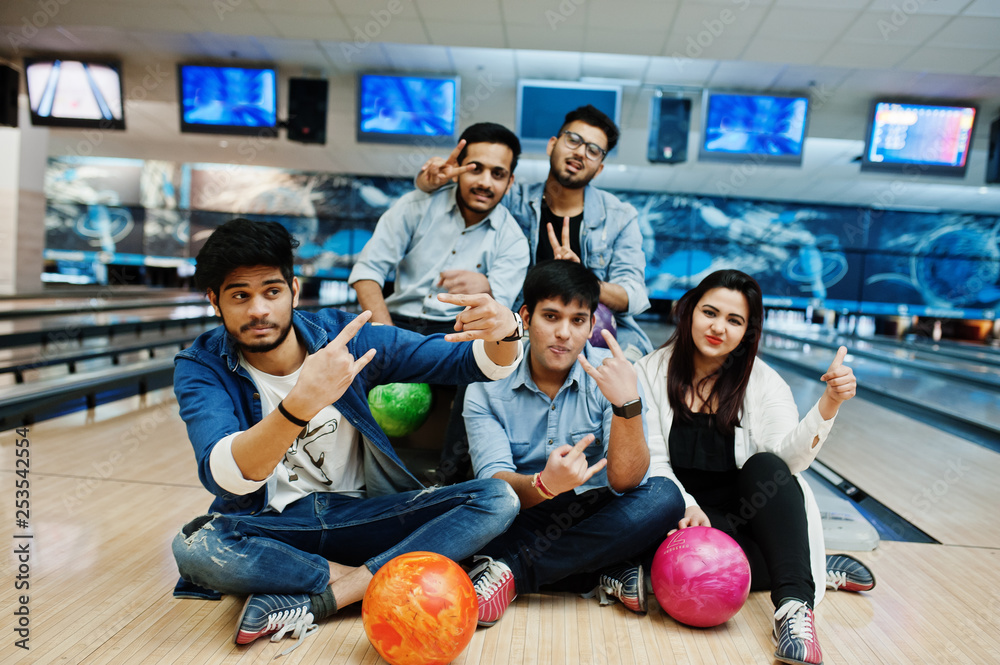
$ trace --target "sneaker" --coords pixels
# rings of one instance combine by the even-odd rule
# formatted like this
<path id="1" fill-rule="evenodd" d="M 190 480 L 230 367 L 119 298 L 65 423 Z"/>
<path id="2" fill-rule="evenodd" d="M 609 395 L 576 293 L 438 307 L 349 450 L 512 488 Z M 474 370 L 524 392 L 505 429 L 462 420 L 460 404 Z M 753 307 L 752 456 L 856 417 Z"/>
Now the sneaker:
<path id="1" fill-rule="evenodd" d="M 479 602 L 478 625 L 482 627 L 490 627 L 497 623 L 516 596 L 515 581 L 511 570 L 508 565 L 501 561 L 495 560 L 487 556 L 478 556 L 473 559 L 481 562 L 470 574 L 476 593 Z"/>
<path id="2" fill-rule="evenodd" d="M 625 565 L 605 570 L 600 575 L 597 590 L 601 605 L 608 605 L 611 597 L 618 599 L 627 609 L 639 614 L 645 614 L 648 608 L 643 569 L 641 565 L 635 565 L 625 564 Z"/>
<path id="3" fill-rule="evenodd" d="M 303 594 L 288 595 L 268 594 L 254 594 L 247 598 L 238 621 L 235 639 L 236 644 L 249 644 L 261 637 L 271 635 L 271 641 L 278 641 L 288 633 L 299 641 L 285 653 L 297 647 L 303 639 L 319 628 L 314 622 L 310 607 L 309 595 Z"/>
<path id="4" fill-rule="evenodd" d="M 822 652 L 815 633 L 813 610 L 798 600 L 786 600 L 775 613 L 772 639 L 777 647 L 773 657 L 779 661 L 799 665 L 822 665 Z"/>
<path id="5" fill-rule="evenodd" d="M 843 554 L 826 555 L 826 585 L 828 589 L 859 592 L 871 590 L 875 585 L 875 580 L 873 574 L 867 566 L 857 559 L 851 556 Z"/>

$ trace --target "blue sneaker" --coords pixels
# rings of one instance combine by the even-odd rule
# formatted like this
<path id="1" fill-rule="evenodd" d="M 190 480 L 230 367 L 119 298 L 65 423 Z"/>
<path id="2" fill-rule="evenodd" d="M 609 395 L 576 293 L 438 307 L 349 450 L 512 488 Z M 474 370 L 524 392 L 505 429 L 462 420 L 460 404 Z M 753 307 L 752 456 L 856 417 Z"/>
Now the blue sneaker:
<path id="1" fill-rule="evenodd" d="M 607 569 L 600 574 L 598 587 L 595 591 L 599 596 L 601 606 L 610 603 L 609 596 L 618 599 L 627 609 L 640 615 L 646 614 L 648 607 L 644 578 L 644 573 L 641 565 L 624 564 L 616 567 Z M 587 597 L 591 596 L 595 592 L 591 592 Z"/>
<path id="2" fill-rule="evenodd" d="M 870 569 L 857 559 L 851 556 L 843 554 L 826 555 L 826 585 L 828 589 L 859 592 L 871 590 L 875 585 L 875 578 Z"/>
<path id="3" fill-rule="evenodd" d="M 238 620 L 236 633 L 234 639 L 236 644 L 249 644 L 261 637 L 271 635 L 271 641 L 279 640 L 288 634 L 299 640 L 292 648 L 296 647 L 305 637 L 313 633 L 318 627 L 314 622 L 310 607 L 309 595 L 303 594 L 286 595 L 272 594 L 255 594 L 248 597 Z"/>

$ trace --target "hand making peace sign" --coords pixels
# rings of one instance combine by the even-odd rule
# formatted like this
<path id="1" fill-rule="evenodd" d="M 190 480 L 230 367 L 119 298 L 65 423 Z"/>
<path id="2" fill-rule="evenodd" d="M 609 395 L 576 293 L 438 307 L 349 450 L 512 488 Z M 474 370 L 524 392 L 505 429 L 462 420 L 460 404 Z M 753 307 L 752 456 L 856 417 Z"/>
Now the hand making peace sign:
<path id="1" fill-rule="evenodd" d="M 445 160 L 439 157 L 433 157 L 427 160 L 421 168 L 421 171 L 425 176 L 429 185 L 434 189 L 440 188 L 462 173 L 476 168 L 476 164 L 468 164 L 464 166 L 459 166 L 458 159 L 459 155 L 466 144 L 466 140 L 460 140 L 455 148 Z"/>
<path id="2" fill-rule="evenodd" d="M 567 216 L 563 218 L 562 230 L 561 234 L 562 238 L 561 243 L 557 239 L 552 224 L 548 222 L 547 227 L 549 239 L 553 250 L 554 258 L 558 260 L 569 260 L 578 263 L 582 262 L 579 257 L 571 248 L 570 235 L 570 218 Z"/>

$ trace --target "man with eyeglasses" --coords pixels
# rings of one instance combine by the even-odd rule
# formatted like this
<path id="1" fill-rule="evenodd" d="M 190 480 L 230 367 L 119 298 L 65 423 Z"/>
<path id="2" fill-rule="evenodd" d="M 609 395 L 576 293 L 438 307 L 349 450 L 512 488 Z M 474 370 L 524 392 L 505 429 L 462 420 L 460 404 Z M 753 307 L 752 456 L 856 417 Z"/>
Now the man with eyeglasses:
<path id="1" fill-rule="evenodd" d="M 506 308 L 513 308 L 529 264 L 528 243 L 517 222 L 500 202 L 512 184 L 520 150 L 520 142 L 510 129 L 495 123 L 476 123 L 465 130 L 455 151 L 448 158 L 459 167 L 453 176 L 456 186 L 431 193 L 416 190 L 403 196 L 381 216 L 371 239 L 365 246 L 347 280 L 356 291 L 361 308 L 372 312 L 371 322 L 397 326 L 426 335 L 454 333 L 455 320 L 464 308 L 440 301 L 437 294 L 487 294 Z M 463 451 L 460 457 L 469 457 L 462 411 L 466 385 L 455 388 L 452 410 L 442 444 L 443 456 L 452 456 L 454 450 Z M 467 479 L 470 463 L 464 462 L 462 469 L 448 467 L 447 478 L 438 474 L 430 480 L 447 485 Z M 394 270 L 395 274 L 394 293 L 384 299 L 383 286 Z M 438 400 L 449 396 L 450 388 L 437 388 Z M 520 321 L 512 312 L 519 329 Z"/>
<path id="2" fill-rule="evenodd" d="M 547 142 L 550 170 L 544 183 L 513 184 L 502 201 L 517 220 L 531 245 L 531 264 L 554 258 L 581 262 L 601 279 L 600 302 L 615 313 L 618 343 L 632 361 L 652 351 L 652 343 L 633 318 L 650 307 L 645 285 L 645 256 L 642 250 L 642 239 L 636 209 L 613 195 L 588 184 L 603 170 L 605 156 L 617 145 L 619 130 L 608 116 L 591 104 L 568 112 L 560 131 Z M 416 178 L 417 187 L 430 193 L 445 185 L 465 168 L 456 160 L 454 151 L 448 159 L 430 158 Z"/>

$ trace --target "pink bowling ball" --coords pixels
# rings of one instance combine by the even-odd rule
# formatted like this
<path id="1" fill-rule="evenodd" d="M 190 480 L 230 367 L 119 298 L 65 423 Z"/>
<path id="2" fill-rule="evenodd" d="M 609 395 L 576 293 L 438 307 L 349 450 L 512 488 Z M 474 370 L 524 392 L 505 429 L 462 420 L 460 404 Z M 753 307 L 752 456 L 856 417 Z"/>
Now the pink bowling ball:
<path id="1" fill-rule="evenodd" d="M 654 593 L 661 607 L 677 621 L 694 627 L 709 627 L 722 624 L 739 612 L 748 597 L 750 586 L 750 568 L 747 558 L 736 541 L 722 531 L 709 527 L 691 527 L 674 532 L 660 545 L 653 559 L 651 578 Z"/>

